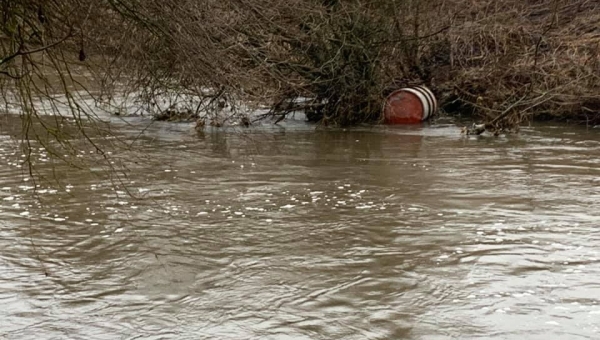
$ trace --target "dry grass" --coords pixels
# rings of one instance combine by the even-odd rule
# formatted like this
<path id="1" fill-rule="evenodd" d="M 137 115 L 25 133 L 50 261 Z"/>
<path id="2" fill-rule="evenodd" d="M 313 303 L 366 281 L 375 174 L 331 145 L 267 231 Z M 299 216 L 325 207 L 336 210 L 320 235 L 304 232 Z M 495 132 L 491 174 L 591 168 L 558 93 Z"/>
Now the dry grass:
<path id="1" fill-rule="evenodd" d="M 437 72 L 443 76 L 437 83 L 439 91 L 445 94 L 447 104 L 452 101 L 461 105 L 445 105 L 450 110 L 469 110 L 490 120 L 512 105 L 512 114 L 506 116 L 505 125 L 512 125 L 537 118 L 561 119 L 591 124 L 600 124 L 600 2 L 587 0 L 552 0 L 530 1 L 501 0 L 472 2 L 458 1 L 453 5 L 463 15 L 456 18 L 447 34 L 438 38 L 447 41 L 450 51 L 450 59 L 448 65 L 437 65 Z M 469 11 L 460 5 L 471 5 Z"/>

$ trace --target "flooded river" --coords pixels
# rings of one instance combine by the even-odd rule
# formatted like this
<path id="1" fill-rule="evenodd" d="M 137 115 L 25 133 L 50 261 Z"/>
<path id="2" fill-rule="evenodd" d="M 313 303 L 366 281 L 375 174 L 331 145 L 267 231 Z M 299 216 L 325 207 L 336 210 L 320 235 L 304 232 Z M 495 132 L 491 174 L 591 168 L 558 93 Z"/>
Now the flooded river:
<path id="1" fill-rule="evenodd" d="M 600 129 L 542 126 L 526 128 L 517 136 L 464 138 L 455 125 L 320 131 L 297 122 L 281 128 L 258 128 L 240 131 L 212 130 L 199 134 L 186 124 L 154 124 L 138 137 L 138 128 L 148 122 L 137 118 L 117 129 L 122 139 L 137 140 L 132 151 L 115 151 L 115 157 L 129 162 L 126 180 L 110 179 L 96 169 L 78 170 L 51 163 L 41 149 L 35 155 L 38 173 L 60 182 L 29 180 L 20 153 L 3 128 L 0 145 L 0 339 L 348 339 L 600 339 Z"/>

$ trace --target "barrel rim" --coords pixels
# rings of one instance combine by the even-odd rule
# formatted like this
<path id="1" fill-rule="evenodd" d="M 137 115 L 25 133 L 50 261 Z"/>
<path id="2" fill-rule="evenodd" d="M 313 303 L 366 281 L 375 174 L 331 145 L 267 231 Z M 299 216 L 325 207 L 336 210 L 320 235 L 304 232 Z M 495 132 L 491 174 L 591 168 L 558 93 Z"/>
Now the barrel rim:
<path id="1" fill-rule="evenodd" d="M 429 88 L 424 85 L 420 85 L 415 87 L 418 88 L 422 90 L 427 95 L 430 100 L 430 102 L 432 110 L 430 113 L 432 115 L 436 112 L 438 108 L 437 101 L 434 94 L 433 93 Z"/>

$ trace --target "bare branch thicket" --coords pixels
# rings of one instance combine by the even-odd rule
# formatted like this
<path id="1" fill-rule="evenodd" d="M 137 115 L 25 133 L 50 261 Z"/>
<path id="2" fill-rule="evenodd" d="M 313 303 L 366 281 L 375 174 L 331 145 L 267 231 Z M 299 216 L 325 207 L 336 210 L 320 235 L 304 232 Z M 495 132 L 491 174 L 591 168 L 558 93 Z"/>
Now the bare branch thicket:
<path id="1" fill-rule="evenodd" d="M 559 119 L 591 124 L 600 124 L 600 9 L 600 3 L 586 0 L 502 1 L 484 1 L 468 2 L 455 0 L 447 4 L 459 13 L 447 35 L 450 59 L 450 64 L 434 66 L 441 76 L 438 91 L 445 94 L 446 108 L 450 111 L 471 111 L 482 117 L 488 124 L 493 123 L 488 129 L 496 131 L 517 126 L 524 121 L 535 119 Z M 504 119 L 495 119 L 502 114 Z"/>
<path id="2" fill-rule="evenodd" d="M 448 111 L 470 111 L 482 117 L 497 130 L 513 127 L 533 117 L 561 117 L 593 123 L 600 121 L 599 104 L 600 3 L 586 0 L 519 0 L 483 1 L 449 0 L 441 2 L 421 0 L 369 1 L 265 0 L 240 0 L 228 2 L 208 2 L 182 1 L 165 9 L 164 5 L 146 6 L 139 16 L 163 29 L 162 40 L 153 40 L 144 50 L 148 59 L 138 68 L 148 82 L 139 87 L 160 94 L 167 84 L 177 92 L 205 98 L 207 103 L 215 103 L 215 97 L 268 108 L 278 121 L 291 111 L 304 109 L 309 120 L 344 125 L 379 120 L 383 97 L 396 87 L 424 83 L 433 89 Z M 157 12 L 163 13 L 159 22 L 154 19 Z"/>
<path id="3" fill-rule="evenodd" d="M 419 57 L 423 42 L 448 28 L 449 19 L 423 19 L 419 13 L 433 9 L 433 2 L 416 0 L 372 1 L 261 0 L 215 1 L 200 2 L 188 0 L 166 5 L 161 2 L 145 2 L 143 6 L 124 6 L 121 2 L 116 6 L 122 14 L 132 16 L 154 30 L 153 38 L 140 47 L 141 52 L 135 64 L 136 75 L 131 87 L 143 93 L 142 100 L 152 107 L 159 107 L 166 94 L 183 100 L 190 99 L 185 111 L 191 114 L 210 113 L 206 108 L 227 104 L 234 108 L 243 103 L 242 109 L 267 108 L 279 120 L 292 111 L 304 108 L 310 120 L 346 125 L 379 120 L 383 96 L 396 82 L 422 78 Z"/>
<path id="4" fill-rule="evenodd" d="M 137 37 L 132 29 L 138 25 L 126 21 L 118 16 L 109 2 L 86 0 L 52 1 L 24 0 L 20 1 L 3 1 L 0 8 L 0 97 L 5 111 L 19 115 L 22 123 L 22 130 L 19 137 L 29 172 L 33 175 L 34 155 L 42 150 L 52 157 L 79 168 L 89 168 L 90 157 L 82 157 L 82 154 L 95 154 L 94 160 L 99 161 L 111 170 L 118 170 L 105 149 L 121 143 L 119 139 L 111 138 L 110 128 L 97 114 L 104 97 L 113 94 L 122 72 L 132 60 L 124 57 L 129 52 L 118 47 L 125 46 L 130 48 Z"/>

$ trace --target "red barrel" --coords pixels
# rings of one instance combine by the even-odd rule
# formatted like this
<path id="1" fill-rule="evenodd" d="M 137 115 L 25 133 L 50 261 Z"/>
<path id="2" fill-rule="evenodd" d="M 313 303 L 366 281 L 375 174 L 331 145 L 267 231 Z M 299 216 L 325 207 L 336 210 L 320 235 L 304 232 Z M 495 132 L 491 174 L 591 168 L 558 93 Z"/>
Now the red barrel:
<path id="1" fill-rule="evenodd" d="M 437 102 L 432 92 L 426 86 L 415 86 L 417 87 L 404 88 L 394 91 L 386 98 L 383 109 L 384 119 L 386 124 L 413 124 L 422 122 L 432 116 L 437 110 Z"/>

